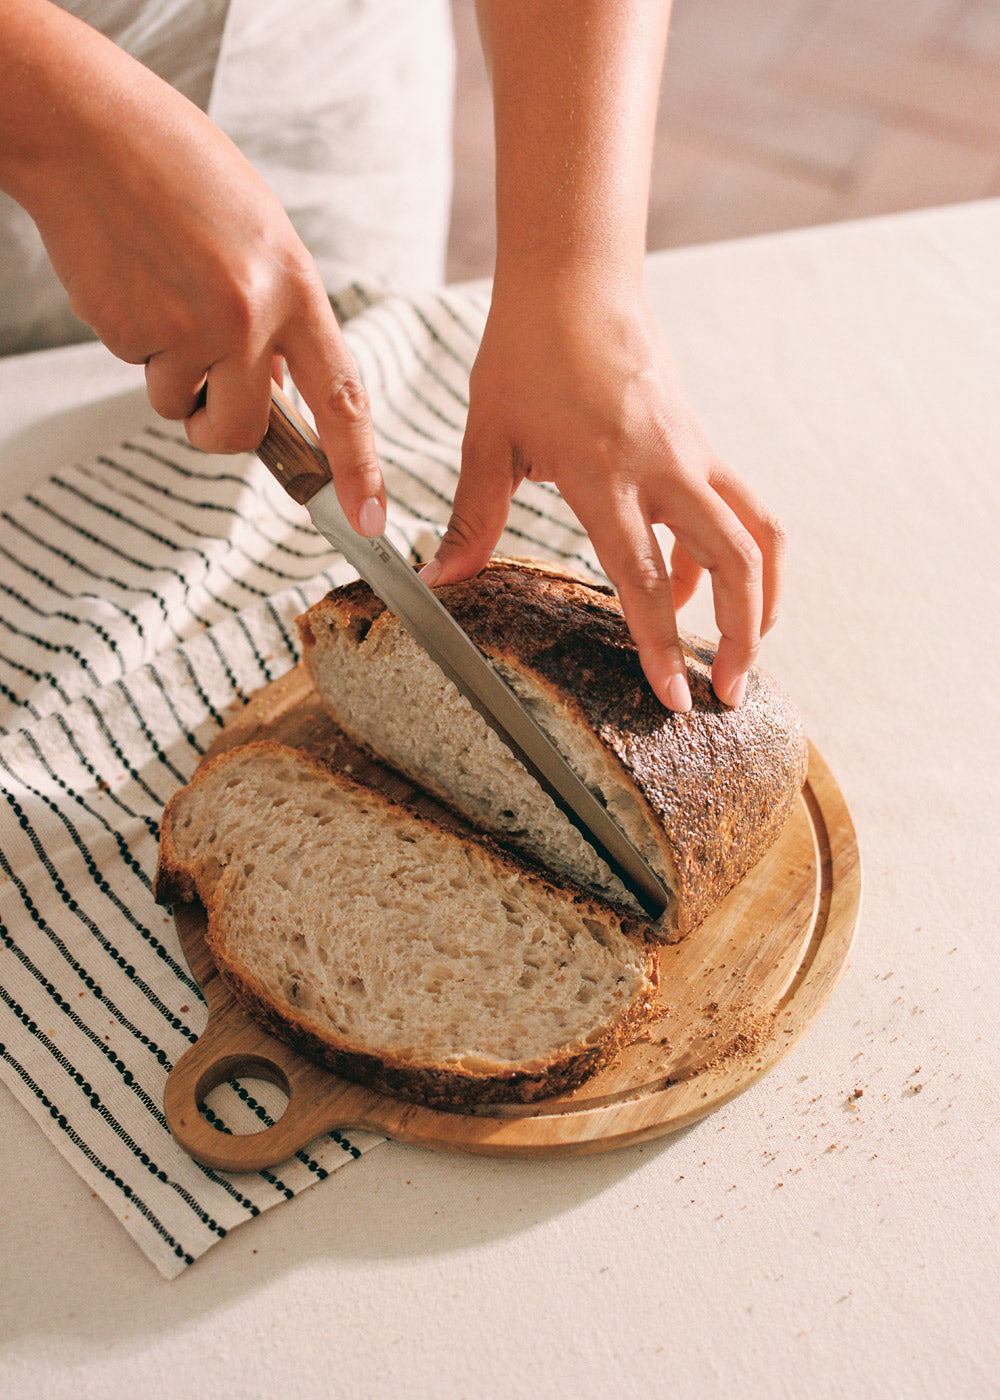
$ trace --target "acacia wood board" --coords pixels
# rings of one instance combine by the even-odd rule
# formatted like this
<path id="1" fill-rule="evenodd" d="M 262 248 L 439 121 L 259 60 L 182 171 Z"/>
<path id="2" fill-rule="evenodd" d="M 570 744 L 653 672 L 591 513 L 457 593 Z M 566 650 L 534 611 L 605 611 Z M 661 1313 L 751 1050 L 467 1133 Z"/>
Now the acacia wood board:
<path id="1" fill-rule="evenodd" d="M 187 960 L 207 999 L 209 1018 L 204 1033 L 170 1071 L 165 1094 L 166 1119 L 179 1144 L 205 1166 L 228 1172 L 259 1171 L 282 1162 L 326 1131 L 362 1129 L 428 1148 L 505 1156 L 573 1155 L 615 1148 L 682 1129 L 729 1100 L 774 1066 L 815 1022 L 847 966 L 860 912 L 861 876 L 858 845 L 846 802 L 822 756 L 811 745 L 808 775 L 800 800 L 776 844 L 702 925 L 681 942 L 661 949 L 657 1019 L 618 1060 L 572 1093 L 532 1104 L 491 1105 L 458 1114 L 398 1100 L 333 1075 L 269 1035 L 248 1016 L 219 977 L 204 941 L 205 915 L 199 905 L 178 906 L 173 914 Z M 231 716 L 209 754 L 264 737 L 295 746 L 460 829 L 463 825 L 418 789 L 349 744 L 327 718 L 301 665 L 257 694 Z M 263 1079 L 279 1085 L 289 1099 L 274 1125 L 248 1135 L 215 1128 L 199 1107 L 214 1087 L 233 1078 Z"/>

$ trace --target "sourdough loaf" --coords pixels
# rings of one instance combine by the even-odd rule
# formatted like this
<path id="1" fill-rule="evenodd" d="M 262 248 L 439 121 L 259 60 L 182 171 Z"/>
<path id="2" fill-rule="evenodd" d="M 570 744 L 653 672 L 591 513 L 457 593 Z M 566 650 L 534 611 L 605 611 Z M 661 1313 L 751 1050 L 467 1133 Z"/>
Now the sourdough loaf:
<path id="1" fill-rule="evenodd" d="M 570 1090 L 613 1058 L 651 1016 L 657 959 L 620 910 L 528 868 L 484 838 L 446 828 L 292 749 L 267 741 L 243 745 L 206 762 L 164 810 L 155 894 L 164 904 L 201 899 L 208 913 L 206 940 L 222 978 L 250 1013 L 276 1035 L 341 1075 L 401 1097 L 452 1110 L 495 1101 L 527 1101 Z"/>
<path id="2" fill-rule="evenodd" d="M 585 782 L 599 795 L 672 892 L 672 904 L 650 932 L 659 940 L 676 941 L 703 920 L 774 842 L 790 814 L 806 775 L 807 744 L 800 720 L 786 695 L 764 671 L 752 669 L 742 706 L 732 711 L 716 700 L 711 684 L 712 648 L 684 635 L 693 710 L 681 716 L 665 709 L 650 690 L 614 592 L 533 562 L 496 559 L 476 578 L 438 589 L 441 601 L 500 671 Z M 637 908 L 616 877 L 472 707 L 364 583 L 358 581 L 330 593 L 299 619 L 304 657 L 318 692 L 334 721 L 347 735 L 480 827 L 549 869 L 630 908 Z"/>

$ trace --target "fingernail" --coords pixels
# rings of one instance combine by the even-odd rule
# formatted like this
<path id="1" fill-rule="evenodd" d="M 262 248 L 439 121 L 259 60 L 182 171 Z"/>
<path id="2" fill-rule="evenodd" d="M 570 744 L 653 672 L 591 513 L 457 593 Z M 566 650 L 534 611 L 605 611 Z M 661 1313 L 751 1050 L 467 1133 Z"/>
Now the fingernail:
<path id="1" fill-rule="evenodd" d="M 433 559 L 420 568 L 418 575 L 425 583 L 429 587 L 434 587 L 442 573 L 442 566 L 437 559 Z"/>
<path id="2" fill-rule="evenodd" d="M 665 690 L 668 707 L 675 712 L 682 713 L 690 712 L 692 703 L 689 687 L 685 676 L 680 673 L 676 673 L 667 680 Z"/>
<path id="3" fill-rule="evenodd" d="M 377 498 L 369 498 L 363 502 L 358 513 L 358 521 L 361 534 L 368 538 L 374 538 L 384 533 L 386 526 L 386 513 Z"/>
<path id="4" fill-rule="evenodd" d="M 731 688 L 728 697 L 724 696 L 720 696 L 724 703 L 735 709 L 739 707 L 745 695 L 747 684 L 747 677 L 744 673 L 736 679 Z"/>

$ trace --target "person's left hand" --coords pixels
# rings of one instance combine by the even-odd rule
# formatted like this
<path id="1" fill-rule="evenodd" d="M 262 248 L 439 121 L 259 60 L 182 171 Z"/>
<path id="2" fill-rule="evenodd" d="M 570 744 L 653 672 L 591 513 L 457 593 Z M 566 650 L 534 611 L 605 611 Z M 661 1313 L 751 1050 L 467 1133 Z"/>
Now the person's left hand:
<path id="1" fill-rule="evenodd" d="M 782 584 L 785 533 L 754 492 L 713 453 L 685 397 L 653 317 L 642 296 L 580 288 L 554 280 L 506 294 L 496 291 L 472 377 L 461 473 L 451 519 L 435 559 L 421 573 L 432 586 L 470 576 L 485 566 L 504 528 L 513 492 L 525 477 L 553 482 L 588 534 L 604 571 L 615 587 L 648 680 L 663 704 L 678 712 L 691 705 L 675 613 L 693 594 L 703 569 L 710 573 L 720 641 L 712 672 L 714 691 L 727 705 L 739 705 L 763 635 L 775 621 Z M 652 526 L 666 525 L 675 539 L 668 570 Z"/>

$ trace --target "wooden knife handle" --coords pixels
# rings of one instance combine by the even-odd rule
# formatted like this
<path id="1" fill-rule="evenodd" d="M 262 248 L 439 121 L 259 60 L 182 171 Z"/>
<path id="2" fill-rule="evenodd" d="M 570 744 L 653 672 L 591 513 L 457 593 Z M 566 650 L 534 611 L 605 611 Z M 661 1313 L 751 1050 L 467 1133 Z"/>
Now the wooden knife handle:
<path id="1" fill-rule="evenodd" d="M 273 383 L 268 430 L 256 453 L 290 497 L 304 506 L 332 477 L 331 469 L 315 432 L 277 385 Z"/>

